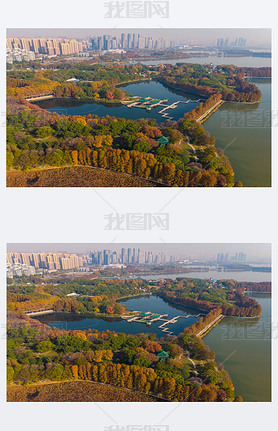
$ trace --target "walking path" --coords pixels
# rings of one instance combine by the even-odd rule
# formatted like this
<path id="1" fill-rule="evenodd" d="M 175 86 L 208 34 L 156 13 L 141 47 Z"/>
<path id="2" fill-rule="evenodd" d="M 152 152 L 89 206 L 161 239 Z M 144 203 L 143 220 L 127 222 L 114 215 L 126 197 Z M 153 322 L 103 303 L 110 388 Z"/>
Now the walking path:
<path id="1" fill-rule="evenodd" d="M 199 337 L 205 333 L 209 328 L 215 324 L 218 320 L 223 318 L 223 316 L 221 313 L 220 315 L 215 318 L 217 319 L 215 319 L 202 330 L 197 334 L 195 335 L 198 337 Z"/>
<path id="2" fill-rule="evenodd" d="M 221 100 L 219 101 L 212 107 L 197 119 L 194 121 L 199 122 L 200 122 L 212 112 L 215 108 L 220 106 L 225 101 Z"/>

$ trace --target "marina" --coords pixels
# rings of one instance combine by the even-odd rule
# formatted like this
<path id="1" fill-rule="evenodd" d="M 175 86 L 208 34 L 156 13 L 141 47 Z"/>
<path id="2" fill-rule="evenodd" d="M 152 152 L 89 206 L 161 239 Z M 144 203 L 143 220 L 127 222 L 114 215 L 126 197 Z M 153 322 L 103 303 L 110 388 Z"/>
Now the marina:
<path id="1" fill-rule="evenodd" d="M 122 101 L 121 103 L 129 108 L 141 108 L 146 109 L 147 112 L 151 112 L 152 108 L 157 108 L 158 106 L 163 107 L 158 113 L 164 118 L 171 120 L 174 118 L 169 115 L 168 110 L 177 108 L 179 103 L 188 104 L 192 100 L 178 100 L 171 103 L 167 105 L 168 99 L 155 99 L 151 97 L 134 96 L 134 101 Z M 193 102 L 197 104 L 205 99 L 198 99 Z"/>
<path id="2" fill-rule="evenodd" d="M 169 319 L 167 314 L 159 314 L 153 313 L 149 311 L 145 312 L 141 312 L 137 311 L 132 316 L 128 315 L 126 316 L 122 316 L 122 320 L 123 319 L 130 323 L 143 323 L 147 325 L 147 326 L 151 326 L 152 323 L 157 322 L 162 322 L 158 328 L 162 330 L 162 332 L 166 333 L 169 335 L 173 334 L 173 332 L 169 330 L 168 325 L 172 324 L 176 324 L 179 318 L 183 318 L 187 319 L 191 317 L 197 318 L 205 314 L 199 313 L 198 315 L 194 315 L 188 314 L 175 316 Z"/>
<path id="3" fill-rule="evenodd" d="M 67 115 L 81 115 L 96 114 L 100 116 L 111 115 L 112 111 L 118 118 L 135 119 L 143 118 L 154 119 L 159 123 L 168 119 L 176 121 L 184 116 L 184 114 L 190 111 L 200 104 L 200 95 L 198 95 L 168 88 L 158 81 L 153 80 L 148 82 L 146 81 L 122 84 L 118 87 L 128 92 L 128 97 L 118 103 L 100 103 L 94 102 L 90 99 L 85 100 L 81 100 L 70 98 L 54 98 L 50 100 L 41 100 L 36 103 L 40 106 L 52 112 L 63 113 Z"/>

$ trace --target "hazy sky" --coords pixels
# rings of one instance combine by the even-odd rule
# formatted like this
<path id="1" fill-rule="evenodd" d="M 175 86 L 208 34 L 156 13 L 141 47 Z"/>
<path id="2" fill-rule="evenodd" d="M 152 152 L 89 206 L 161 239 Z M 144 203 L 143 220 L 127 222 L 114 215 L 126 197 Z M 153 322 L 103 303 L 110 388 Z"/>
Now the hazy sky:
<path id="1" fill-rule="evenodd" d="M 151 244 L 129 243 L 123 244 L 117 243 L 97 244 L 73 244 L 69 243 L 57 244 L 28 244 L 24 243 L 20 244 L 15 243 L 7 244 L 7 252 L 62 252 L 85 253 L 89 252 L 91 250 L 97 250 L 108 249 L 112 251 L 117 250 L 119 251 L 122 247 L 127 248 L 132 247 L 139 248 L 144 251 L 149 250 L 158 253 L 163 251 L 166 254 L 187 257 L 187 256 L 199 258 L 207 257 L 208 258 L 215 258 L 218 253 L 229 253 L 230 256 L 238 252 L 247 253 L 247 261 L 266 260 L 270 260 L 271 256 L 271 245 L 263 243 L 241 244 L 237 243 L 231 244 L 213 243 L 215 244 L 172 244 L 174 243 L 164 244 L 159 243 Z"/>
<path id="2" fill-rule="evenodd" d="M 229 38 L 229 42 L 230 42 L 240 37 L 247 39 L 247 47 L 258 47 L 270 48 L 271 38 L 271 29 L 185 29 L 132 29 L 7 29 L 7 37 L 58 37 L 81 38 L 86 38 L 95 35 L 109 34 L 113 36 L 119 36 L 122 32 L 127 33 L 138 33 L 156 38 L 163 37 L 164 39 L 182 41 L 196 41 L 196 43 L 214 44 L 218 38 Z"/>

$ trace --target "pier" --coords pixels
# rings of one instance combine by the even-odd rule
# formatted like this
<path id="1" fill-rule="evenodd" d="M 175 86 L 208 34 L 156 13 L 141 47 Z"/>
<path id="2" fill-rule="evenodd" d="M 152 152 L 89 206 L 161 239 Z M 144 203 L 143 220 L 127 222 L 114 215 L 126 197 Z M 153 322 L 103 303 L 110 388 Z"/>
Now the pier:
<path id="1" fill-rule="evenodd" d="M 205 113 L 195 120 L 197 122 L 203 122 L 208 115 L 213 111 L 216 109 L 218 109 L 224 102 L 225 101 L 221 100 L 219 101 L 207 111 Z"/>
<path id="2" fill-rule="evenodd" d="M 200 337 L 206 333 L 210 328 L 224 317 L 221 313 L 219 316 L 218 316 L 210 323 L 203 329 L 195 336 Z"/>
<path id="3" fill-rule="evenodd" d="M 37 316 L 41 315 L 50 314 L 54 313 L 54 309 L 39 309 L 37 310 L 33 310 L 25 311 L 25 315 L 32 317 L 33 316 Z"/>
<path id="4" fill-rule="evenodd" d="M 122 316 L 122 319 L 128 320 L 126 321 L 130 323 L 132 322 L 143 323 L 150 327 L 153 322 L 161 321 L 162 322 L 158 328 L 169 335 L 171 335 L 173 332 L 170 331 L 168 325 L 174 324 L 177 323 L 178 319 L 183 318 L 188 319 L 186 318 L 193 317 L 199 317 L 203 314 L 201 313 L 197 314 L 199 315 L 193 315 L 189 314 L 185 316 L 178 315 L 170 319 L 167 318 L 169 314 L 156 314 L 149 311 L 145 312 L 136 312 L 136 314 L 131 316 Z"/>
<path id="5" fill-rule="evenodd" d="M 128 107 L 129 108 L 133 108 L 133 107 L 146 109 L 149 113 L 153 108 L 159 107 L 157 106 L 163 107 L 158 113 L 162 115 L 163 118 L 171 119 L 174 118 L 169 116 L 168 110 L 177 108 L 178 104 L 181 103 L 187 104 L 190 102 L 197 103 L 204 99 L 192 100 L 184 100 L 186 101 L 179 100 L 169 105 L 167 105 L 168 99 L 154 99 L 150 97 L 143 98 L 138 96 L 134 96 L 132 101 L 122 101 L 121 103 Z"/>

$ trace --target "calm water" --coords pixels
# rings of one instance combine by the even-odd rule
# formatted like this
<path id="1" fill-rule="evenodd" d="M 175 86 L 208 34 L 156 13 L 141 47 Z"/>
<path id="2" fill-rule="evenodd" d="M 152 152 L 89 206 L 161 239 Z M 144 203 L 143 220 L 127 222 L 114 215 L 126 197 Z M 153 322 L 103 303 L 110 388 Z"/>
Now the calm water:
<path id="1" fill-rule="evenodd" d="M 143 333 L 155 333 L 160 337 L 167 334 L 161 331 L 163 330 L 158 328 L 163 322 L 155 322 L 150 326 L 145 325 L 147 324 L 133 322 L 129 323 L 125 320 L 121 319 L 115 319 L 111 318 L 105 319 L 89 318 L 85 316 L 79 316 L 70 314 L 54 313 L 56 314 L 41 316 L 39 320 L 51 326 L 55 326 L 60 329 L 75 330 L 94 328 L 100 331 L 111 330 L 132 334 Z M 149 311 L 161 314 L 168 314 L 169 319 L 178 316 L 185 316 L 178 319 L 177 323 L 168 325 L 170 331 L 171 331 L 176 335 L 183 331 L 185 327 L 187 327 L 198 320 L 197 316 L 200 312 L 192 308 L 175 306 L 156 296 L 146 296 L 135 298 L 122 300 L 121 303 L 125 304 L 131 310 L 144 312 Z M 192 314 L 194 316 L 185 317 Z"/>
<path id="2" fill-rule="evenodd" d="M 235 173 L 235 179 L 242 181 L 244 186 L 255 187 L 255 186 L 266 187 L 271 186 L 271 127 L 270 123 L 271 105 L 271 83 L 270 79 L 261 79 L 257 78 L 249 81 L 256 84 L 262 93 L 262 98 L 259 104 L 248 104 L 224 103 L 203 125 L 210 134 L 216 138 L 216 147 L 222 148 L 229 159 Z"/>
<path id="3" fill-rule="evenodd" d="M 175 279 L 179 277 L 191 278 L 206 279 L 212 278 L 216 280 L 223 279 L 232 279 L 236 280 L 240 282 L 254 282 L 271 281 L 271 273 L 260 272 L 246 271 L 224 271 L 226 272 L 212 270 L 214 271 L 193 272 L 195 271 L 185 273 L 175 274 L 158 274 L 160 275 L 154 274 L 141 276 L 140 278 L 147 280 L 157 280 L 163 278 Z"/>
<path id="4" fill-rule="evenodd" d="M 237 56 L 231 57 L 225 57 L 209 56 L 207 57 L 195 57 L 179 59 L 170 60 L 155 60 L 141 61 L 140 64 L 148 65 L 169 64 L 185 63 L 200 64 L 209 64 L 211 63 L 215 65 L 230 64 L 240 67 L 271 67 L 271 58 L 257 57 L 235 57 Z"/>
<path id="5" fill-rule="evenodd" d="M 82 115 L 95 114 L 99 116 L 104 116 L 109 115 L 127 119 L 150 118 L 155 118 L 159 124 L 166 119 L 162 115 L 158 113 L 164 106 L 154 108 L 149 112 L 145 109 L 135 107 L 131 108 L 120 104 L 101 104 L 84 102 L 72 99 L 51 99 L 36 103 L 43 108 L 51 112 L 56 112 L 61 115 Z M 182 117 L 185 113 L 190 111 L 198 105 L 200 97 L 195 95 L 170 89 L 155 81 L 141 82 L 127 85 L 120 87 L 133 96 L 148 97 L 163 99 L 168 99 L 167 106 L 177 101 L 190 101 L 187 103 L 179 103 L 175 109 L 169 109 L 168 113 L 173 120 L 177 120 Z"/>
<path id="6" fill-rule="evenodd" d="M 245 401 L 271 401 L 271 342 L 270 335 L 271 313 L 271 295 L 267 294 L 254 294 L 249 294 L 258 301 L 263 309 L 260 318 L 256 319 L 225 318 L 204 337 L 204 342 L 216 353 L 216 361 L 224 364 L 225 369 L 229 372 L 234 385 L 236 395 L 241 395 Z"/>
<path id="7" fill-rule="evenodd" d="M 242 395 L 245 401 L 270 401 L 271 393 L 271 342 L 269 333 L 271 320 L 271 294 L 249 293 L 262 305 L 262 313 L 260 318 L 249 319 L 229 318 L 224 319 L 203 338 L 205 342 L 216 354 L 216 361 L 222 363 L 231 376 L 235 389 L 236 395 Z M 55 326 L 61 329 L 83 329 L 94 328 L 100 331 L 111 330 L 133 334 L 145 332 L 156 333 L 159 337 L 165 335 L 158 327 L 161 323 L 153 323 L 150 327 L 142 323 L 130 323 L 121 319 L 102 319 L 90 318 L 80 315 L 56 313 L 48 316 L 40 316 L 39 320 L 51 326 Z M 149 311 L 161 314 L 168 313 L 169 318 L 176 316 L 198 315 L 198 311 L 190 308 L 173 305 L 156 296 L 145 296 L 120 301 L 130 309 L 138 311 Z M 270 281 L 270 274 L 266 273 L 244 272 L 217 273 L 211 272 L 207 273 L 199 273 L 167 275 L 170 279 L 182 276 L 202 278 L 212 277 L 216 279 L 231 278 L 241 281 Z M 199 319 L 195 316 L 186 318 L 182 317 L 178 319 L 177 323 L 168 325 L 169 329 L 175 334 L 183 333 L 183 329 Z M 148 279 L 155 278 L 161 276 L 147 276 Z"/>

